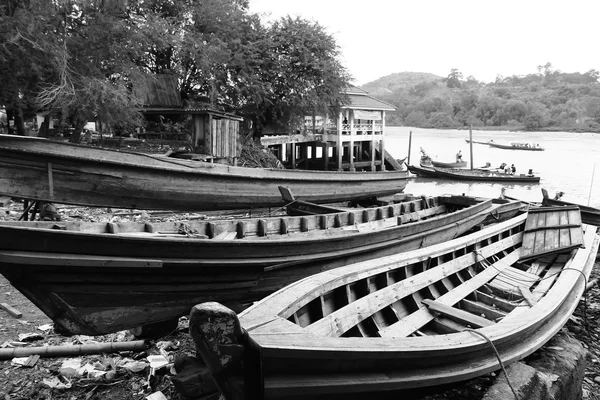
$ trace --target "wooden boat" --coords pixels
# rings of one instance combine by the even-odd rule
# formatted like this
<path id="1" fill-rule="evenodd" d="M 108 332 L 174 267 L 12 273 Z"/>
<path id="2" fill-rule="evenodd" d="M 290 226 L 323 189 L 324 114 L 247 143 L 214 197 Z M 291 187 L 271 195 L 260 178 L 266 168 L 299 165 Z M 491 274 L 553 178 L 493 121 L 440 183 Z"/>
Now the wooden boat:
<path id="1" fill-rule="evenodd" d="M 540 151 L 542 151 L 545 149 L 536 143 L 525 143 L 513 142 L 509 144 L 498 144 L 491 141 L 486 143 L 491 147 L 503 149 L 516 150 Z"/>
<path id="2" fill-rule="evenodd" d="M 444 162 L 433 160 L 421 147 L 421 152 L 422 154 L 420 158 L 420 165 L 424 167 L 430 167 L 434 166 L 438 167 L 455 168 L 463 168 L 467 166 L 466 161 Z"/>
<path id="3" fill-rule="evenodd" d="M 517 212 L 505 208 L 507 204 L 461 196 L 410 197 L 401 203 L 372 208 L 309 216 L 235 220 L 150 223 L 111 223 L 8 221 L 0 222 L 0 271 L 11 283 L 54 321 L 55 327 L 63 333 L 97 335 L 140 326 L 168 323 L 189 312 L 194 305 L 206 301 L 218 301 L 239 309 L 303 277 L 352 262 L 422 247 L 449 240 L 479 225 L 488 218 L 502 218 L 505 212 Z"/>
<path id="4" fill-rule="evenodd" d="M 422 177 L 453 180 L 458 181 L 476 181 L 499 182 L 528 183 L 536 183 L 540 181 L 540 176 L 525 174 L 515 174 L 513 175 L 490 170 L 478 169 L 452 169 L 433 167 L 422 167 L 409 165 L 408 170 L 412 173 Z"/>
<path id="5" fill-rule="evenodd" d="M 278 186 L 289 186 L 296 196 L 304 200 L 319 203 L 344 201 L 362 197 L 376 197 L 400 192 L 405 188 L 408 175 L 407 171 L 354 172 L 291 170 L 248 168 L 107 149 L 66 143 L 37 138 L 8 135 L 0 135 L 0 193 L 9 196 L 67 204 L 123 208 L 183 210 L 219 210 L 284 206 L 283 201 L 278 191 Z"/>
<path id="6" fill-rule="evenodd" d="M 238 316 L 218 303 L 211 302 L 194 306 L 190 316 L 190 331 L 200 353 L 226 399 L 278 399 L 301 398 L 319 399 L 373 396 L 466 380 L 500 369 L 496 353 L 504 366 L 518 360 L 544 345 L 567 322 L 582 296 L 593 265 L 600 238 L 593 227 L 580 225 L 578 210 L 559 210 L 555 208 L 522 215 L 461 238 L 427 248 L 351 265 L 312 276 L 288 286 L 250 307 Z M 573 241 L 564 238 L 562 231 L 573 233 Z"/>
<path id="7" fill-rule="evenodd" d="M 433 160 L 431 160 L 431 162 L 432 166 L 436 167 L 449 168 L 464 168 L 467 166 L 467 162 L 465 161 L 448 162 L 444 162 Z"/>
<path id="8" fill-rule="evenodd" d="M 564 201 L 558 199 L 554 199 L 550 198 L 547 191 L 542 187 L 542 196 L 543 194 L 542 205 L 545 206 L 576 206 L 580 209 L 583 222 L 591 225 L 600 226 L 600 209 L 593 207 L 582 205 L 577 204 Z"/>
<path id="9" fill-rule="evenodd" d="M 474 140 L 472 141 L 474 144 L 487 144 L 490 142 L 488 141 L 482 141 Z M 470 143 L 471 142 L 471 140 L 467 138 L 467 139 L 464 140 L 468 143 Z"/>

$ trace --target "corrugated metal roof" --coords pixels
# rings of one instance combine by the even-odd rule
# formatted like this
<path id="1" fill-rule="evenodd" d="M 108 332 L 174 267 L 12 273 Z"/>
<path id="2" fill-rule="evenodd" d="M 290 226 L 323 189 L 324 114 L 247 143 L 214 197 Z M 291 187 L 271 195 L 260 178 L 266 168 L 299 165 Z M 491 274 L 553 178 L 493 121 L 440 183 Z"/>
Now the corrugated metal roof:
<path id="1" fill-rule="evenodd" d="M 354 109 L 375 110 L 393 111 L 396 110 L 396 107 L 390 104 L 367 95 L 349 94 L 350 104 L 345 106 L 344 108 Z"/>
<path id="2" fill-rule="evenodd" d="M 168 75 L 164 74 L 162 75 L 156 75 L 154 80 L 150 83 L 148 92 L 144 102 L 144 106 L 154 108 L 164 107 L 167 108 L 182 108 L 182 103 L 178 87 L 178 78 L 174 75 Z"/>

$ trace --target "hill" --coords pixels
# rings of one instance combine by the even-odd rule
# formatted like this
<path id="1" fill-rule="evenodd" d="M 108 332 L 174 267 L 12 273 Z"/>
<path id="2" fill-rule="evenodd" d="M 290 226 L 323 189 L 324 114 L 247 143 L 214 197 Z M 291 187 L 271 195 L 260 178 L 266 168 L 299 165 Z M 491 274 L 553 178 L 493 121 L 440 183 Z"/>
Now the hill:
<path id="1" fill-rule="evenodd" d="M 423 82 L 433 82 L 437 81 L 441 82 L 443 78 L 435 74 L 419 72 L 402 72 L 398 73 L 394 73 L 380 78 L 374 81 L 362 85 L 361 88 L 369 92 L 372 96 L 379 97 L 388 95 L 401 89 L 405 89 L 416 85 Z"/>
<path id="2" fill-rule="evenodd" d="M 482 129 L 505 129 L 543 131 L 577 131 L 600 132 L 600 72 L 593 70 L 583 73 L 565 73 L 552 69 L 548 62 L 542 71 L 522 76 L 500 77 L 494 82 L 485 84 L 470 77 L 465 80 L 459 71 L 453 70 L 448 77 L 441 77 L 430 73 L 406 72 L 390 74 L 362 86 L 368 93 L 397 107 L 396 111 L 386 113 L 386 124 L 391 125 L 401 125 L 428 128 L 461 128 L 471 126 Z"/>

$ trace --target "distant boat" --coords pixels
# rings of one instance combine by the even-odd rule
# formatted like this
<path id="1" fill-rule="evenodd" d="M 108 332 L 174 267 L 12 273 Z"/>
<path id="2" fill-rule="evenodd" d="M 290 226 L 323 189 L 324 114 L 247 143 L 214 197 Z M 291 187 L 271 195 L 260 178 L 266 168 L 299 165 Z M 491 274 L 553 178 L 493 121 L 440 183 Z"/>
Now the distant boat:
<path id="1" fill-rule="evenodd" d="M 518 150 L 538 151 L 542 151 L 545 149 L 536 143 L 523 143 L 515 142 L 508 144 L 498 144 L 491 141 L 486 143 L 491 147 L 503 149 Z"/>
<path id="2" fill-rule="evenodd" d="M 289 187 L 299 199 L 319 203 L 347 201 L 362 197 L 376 197 L 400 193 L 407 185 L 408 171 L 384 171 L 362 172 L 248 168 L 124 151 L 119 151 L 31 137 L 0 135 L 0 194 L 27 199 L 88 206 L 124 208 L 181 210 L 186 211 L 279 207 L 285 205 L 278 189 L 279 185 Z"/>
<path id="3" fill-rule="evenodd" d="M 476 181 L 499 182 L 535 183 L 540 182 L 540 177 L 527 174 L 509 174 L 492 170 L 480 169 L 455 169 L 432 167 L 428 167 L 409 165 L 408 170 L 412 173 L 422 177 L 453 180 L 458 181 Z"/>
<path id="4" fill-rule="evenodd" d="M 292 398 L 344 398 L 348 396 L 374 399 L 393 391 L 436 386 L 466 380 L 498 370 L 501 365 L 508 365 L 530 355 L 550 340 L 568 321 L 584 293 L 594 262 L 600 239 L 593 226 L 582 226 L 577 210 L 539 209 L 458 239 L 419 250 L 354 264 L 308 277 L 269 296 L 238 315 L 220 304 L 213 302 L 196 305 L 190 315 L 190 332 L 199 353 L 210 370 L 225 399 L 282 400 Z"/>
<path id="5" fill-rule="evenodd" d="M 465 161 L 447 162 L 443 162 L 432 160 L 431 162 L 433 167 L 452 168 L 464 168 L 467 166 L 467 162 Z"/>
<path id="6" fill-rule="evenodd" d="M 487 144 L 490 142 L 488 141 L 483 141 L 473 140 L 472 142 L 476 144 Z M 472 141 L 469 139 L 465 139 L 466 142 L 469 143 Z"/>
<path id="7" fill-rule="evenodd" d="M 463 168 L 467 166 L 467 162 L 462 160 L 461 161 L 447 162 L 443 162 L 434 160 L 422 150 L 421 150 L 423 154 L 420 159 L 420 165 L 426 167 L 432 167 L 430 166 L 449 168 Z"/>

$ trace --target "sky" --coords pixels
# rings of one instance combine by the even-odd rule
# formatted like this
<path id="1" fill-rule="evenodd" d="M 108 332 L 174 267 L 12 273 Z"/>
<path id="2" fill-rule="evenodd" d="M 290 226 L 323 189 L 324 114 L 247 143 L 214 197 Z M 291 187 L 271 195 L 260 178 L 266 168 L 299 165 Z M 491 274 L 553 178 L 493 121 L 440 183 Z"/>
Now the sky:
<path id="1" fill-rule="evenodd" d="M 340 48 L 341 60 L 355 80 L 353 84 L 362 85 L 392 73 L 407 72 L 426 72 L 446 77 L 452 69 L 458 69 L 466 80 L 470 75 L 483 82 L 493 82 L 499 74 L 504 77 L 537 73 L 537 67 L 549 62 L 556 71 L 584 73 L 592 69 L 600 71 L 600 1 L 596 0 L 501 0 L 362 0 L 250 0 L 250 12 L 265 13 L 265 20 L 276 19 L 288 15 L 316 21 L 334 36 Z"/>

